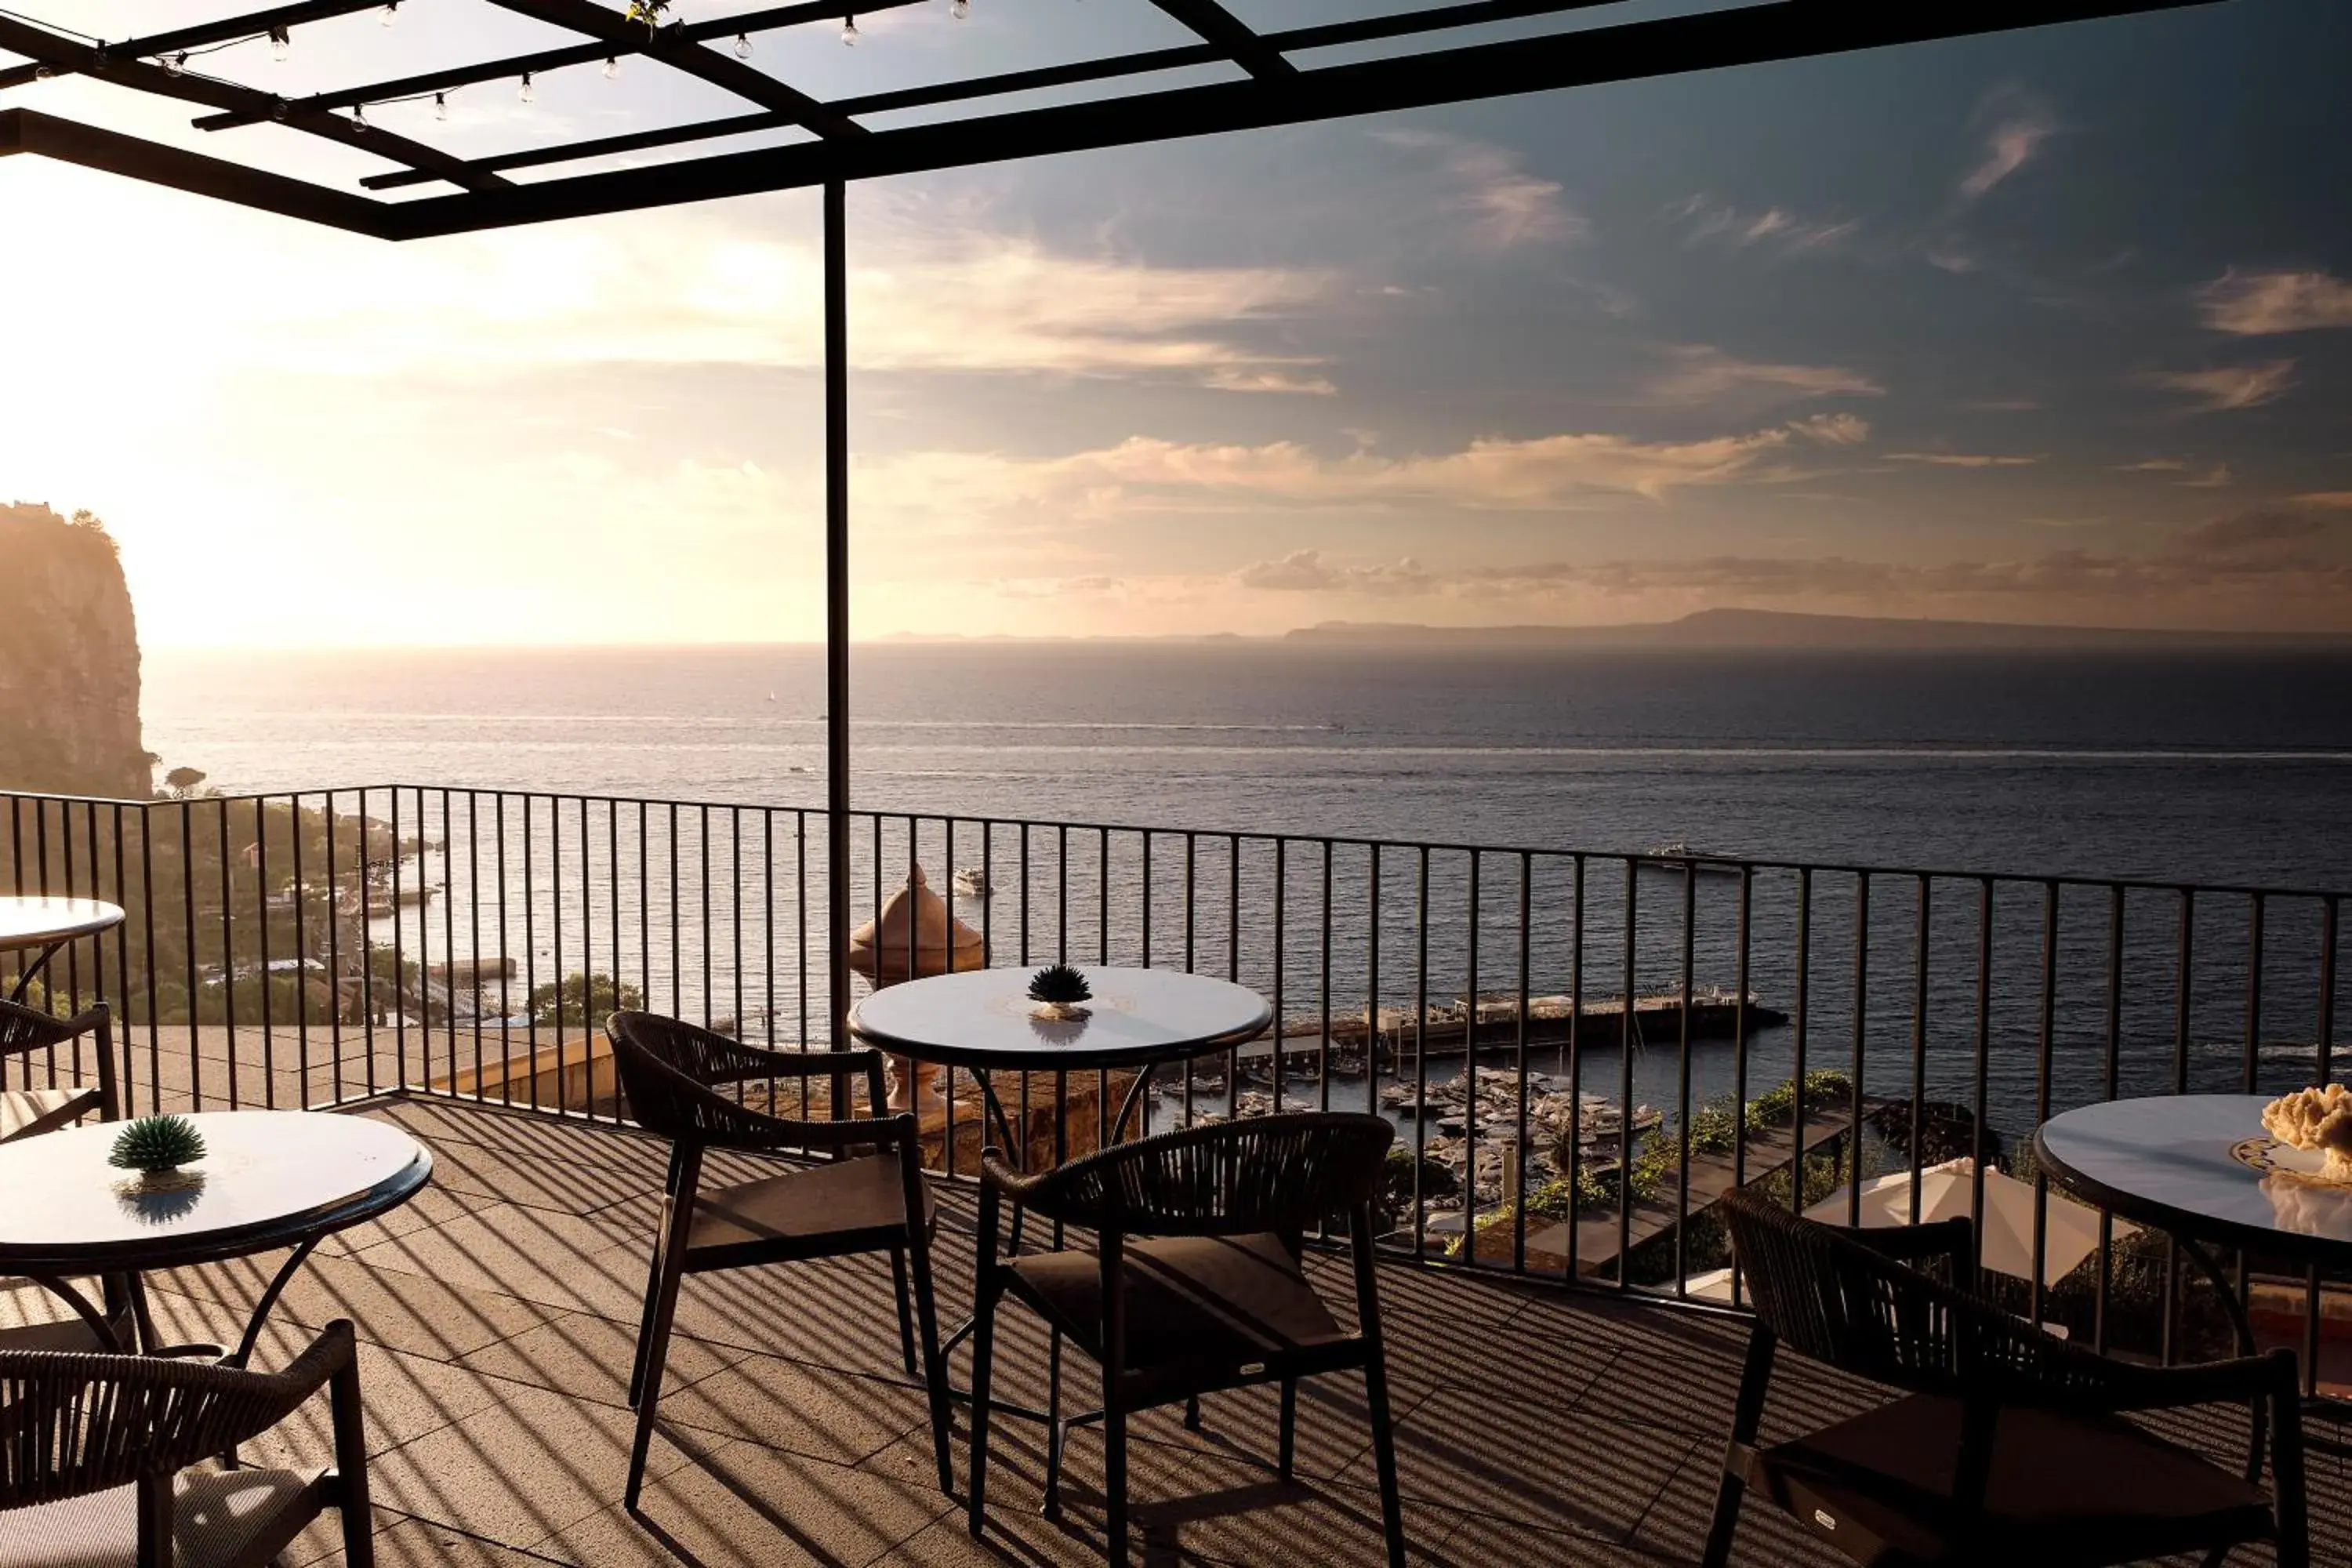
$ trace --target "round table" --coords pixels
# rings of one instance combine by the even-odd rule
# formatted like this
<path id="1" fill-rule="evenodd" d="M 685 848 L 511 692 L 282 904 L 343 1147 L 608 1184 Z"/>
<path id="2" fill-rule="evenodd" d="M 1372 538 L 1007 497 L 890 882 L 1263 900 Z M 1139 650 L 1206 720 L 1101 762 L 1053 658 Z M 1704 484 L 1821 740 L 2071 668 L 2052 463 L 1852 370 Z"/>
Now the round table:
<path id="1" fill-rule="evenodd" d="M 98 1123 L 55 1131 L 0 1147 L 0 1274 L 31 1278 L 68 1301 L 110 1351 L 123 1349 L 109 1318 L 67 1281 L 80 1275 L 131 1279 L 141 1343 L 157 1349 L 137 1277 L 147 1271 L 227 1259 L 285 1247 L 293 1248 L 257 1304 L 239 1344 L 222 1358 L 226 1364 L 245 1365 L 277 1298 L 320 1239 L 402 1205 L 431 1179 L 432 1154 L 397 1126 L 347 1115 L 289 1111 L 202 1112 L 187 1117 L 205 1141 L 205 1155 L 173 1181 L 152 1184 L 108 1163 L 121 1123 Z"/>
<path id="2" fill-rule="evenodd" d="M 109 931 L 125 921 L 125 912 L 120 906 L 93 899 L 38 896 L 0 896 L 0 952 L 38 951 L 37 958 L 21 969 L 6 1000 L 22 1003 L 31 983 L 57 952 L 74 941 Z"/>
<path id="3" fill-rule="evenodd" d="M 905 982 L 877 992 L 858 1004 L 848 1020 L 853 1038 L 915 1059 L 972 1070 L 981 1081 L 984 1101 L 1013 1152 L 1026 1143 L 1014 1138 L 989 1080 L 993 1071 L 1133 1070 L 1137 1075 L 1109 1131 L 1118 1138 L 1157 1065 L 1187 1060 L 1246 1043 L 1272 1023 L 1272 1009 L 1263 996 L 1235 983 L 1176 970 L 1079 966 L 1093 994 L 1083 1019 L 1061 1023 L 1034 1017 L 1027 990 L 1034 970 L 1004 968 L 967 971 Z"/>
<path id="4" fill-rule="evenodd" d="M 2045 1122 L 2034 1137 L 2035 1154 L 2054 1184 L 2085 1202 L 2170 1235 L 2214 1284 L 2231 1316 L 2242 1351 L 2251 1354 L 2254 1340 L 2243 1303 L 2207 1247 L 2236 1248 L 2328 1268 L 2352 1264 L 2352 1187 L 2315 1180 L 2320 1155 L 2280 1145 L 2263 1132 L 2263 1113 L 2270 1097 L 2238 1094 L 2159 1097 L 2111 1101 L 2070 1110 Z"/>

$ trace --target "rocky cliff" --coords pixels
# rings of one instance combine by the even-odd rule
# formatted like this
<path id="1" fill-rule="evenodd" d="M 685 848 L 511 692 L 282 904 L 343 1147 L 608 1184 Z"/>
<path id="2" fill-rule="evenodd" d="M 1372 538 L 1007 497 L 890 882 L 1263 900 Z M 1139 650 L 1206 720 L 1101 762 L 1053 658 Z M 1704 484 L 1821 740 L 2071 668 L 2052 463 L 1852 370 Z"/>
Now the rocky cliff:
<path id="1" fill-rule="evenodd" d="M 87 511 L 63 518 L 44 504 L 0 505 L 0 788 L 146 799 L 152 790 L 151 764 L 142 742 L 140 721 L 141 662 L 132 605 L 113 541 Z"/>

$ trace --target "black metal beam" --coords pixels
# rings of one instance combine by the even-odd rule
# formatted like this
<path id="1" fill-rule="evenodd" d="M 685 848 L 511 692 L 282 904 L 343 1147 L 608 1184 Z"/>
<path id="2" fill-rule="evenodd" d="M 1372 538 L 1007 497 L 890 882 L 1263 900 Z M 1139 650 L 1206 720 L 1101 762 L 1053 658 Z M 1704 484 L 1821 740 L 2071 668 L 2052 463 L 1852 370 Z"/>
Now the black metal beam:
<path id="1" fill-rule="evenodd" d="M 331 90 L 289 102 L 289 113 L 295 115 L 341 110 L 584 65 L 603 60 L 647 54 L 698 42 L 708 37 L 768 30 L 814 21 L 837 19 L 843 13 L 841 0 L 812 0 L 803 4 L 740 16 L 721 22 L 672 26 L 656 33 L 635 26 L 631 39 L 568 46 Z M 257 122 L 255 115 L 226 113 L 196 119 L 194 125 L 208 132 L 231 129 Z M 494 170 L 553 160 L 510 161 L 492 158 L 470 161 L 473 167 Z M 418 183 L 419 177 L 380 176 L 362 183 L 373 189 Z M 866 0 L 860 10 L 877 11 L 921 3 L 925 0 Z"/>
<path id="2" fill-rule="evenodd" d="M 143 59 L 117 58 L 89 46 L 0 15 L 0 48 L 138 90 L 218 109 L 257 110 L 268 119 L 280 100 L 258 90 L 190 72 L 174 75 Z M 395 163 L 427 171 L 471 191 L 485 193 L 512 188 L 510 183 L 493 173 L 470 169 L 461 159 L 386 131 L 362 127 L 339 116 L 322 115 L 285 121 L 289 127 Z"/>
<path id="3" fill-rule="evenodd" d="M 1202 43 L 878 92 L 830 101 L 829 107 L 845 115 L 862 116 L 1229 61 L 1230 56 L 1217 46 Z M 1279 50 L 1307 50 L 1623 4 L 1623 0 L 1465 0 L 1462 4 L 1264 35 L 1266 45 Z M 793 121 L 768 116 L 730 116 L 624 135 L 531 149 L 475 160 L 473 167 L 495 171 L 538 166 L 751 132 Z M 360 183 L 368 189 L 395 189 L 429 182 L 437 177 L 411 171 L 369 176 Z M 880 0 L 867 9 L 921 0 Z M 839 5 L 832 0 L 822 7 L 828 17 Z"/>
<path id="4" fill-rule="evenodd" d="M 27 153 L 380 238 L 396 237 L 394 221 L 400 209 L 361 196 L 25 109 L 0 110 L 0 155 Z"/>
<path id="5" fill-rule="evenodd" d="M 265 33 L 274 26 L 289 27 L 381 7 L 384 0 L 303 0 L 298 4 L 285 5 L 216 21 L 106 44 L 104 47 L 110 59 L 152 58 Z M 44 66 L 26 65 L 0 69 L 0 90 L 37 79 Z M 51 74 L 74 74 L 70 68 L 47 67 Z"/>
<path id="6" fill-rule="evenodd" d="M 1770 0 L 1765 4 L 1303 71 L 1286 79 L 1257 79 L 880 132 L 856 140 L 760 150 L 541 183 L 488 197 L 436 197 L 397 208 L 404 237 L 422 237 L 814 185 L 830 179 L 856 180 L 1535 92 L 2216 4 L 2228 0 L 1916 0 L 1909 5 L 1857 10 L 1846 0 Z"/>
<path id="7" fill-rule="evenodd" d="M 504 8 L 584 34 L 616 47 L 643 40 L 643 53 L 772 110 L 788 113 L 821 137 L 848 139 L 864 135 L 864 129 L 809 96 L 727 54 L 712 50 L 676 28 L 656 29 L 648 39 L 642 25 L 630 22 L 625 15 L 586 0 L 492 0 Z"/>
<path id="8" fill-rule="evenodd" d="M 1254 78 L 1274 78 L 1293 75 L 1297 68 L 1215 0 L 1151 0 L 1156 6 L 1236 62 Z"/>
<path id="9" fill-rule="evenodd" d="M 823 277 L 826 538 L 827 955 L 830 1043 L 835 1050 L 847 1048 L 851 985 L 848 963 L 852 892 L 850 729 L 850 542 L 845 184 L 835 179 L 825 183 L 823 198 Z M 836 1090 L 835 1116 L 839 1118 L 841 1097 Z"/>
<path id="10" fill-rule="evenodd" d="M 844 115 L 856 116 L 969 99 L 1067 85 L 1135 73 L 1222 62 L 1227 58 L 1213 46 L 1199 44 L 1101 60 L 1006 73 L 992 77 L 885 91 L 832 101 L 829 106 Z M 506 170 L 622 153 L 757 132 L 798 123 L 789 116 L 765 113 L 726 117 L 488 157 L 473 162 L 478 169 Z M 368 189 L 398 189 L 437 178 L 415 172 L 397 172 L 366 177 L 360 183 Z M 918 4 L 924 0 L 888 0 L 892 4 Z M 1613 3 L 1617 0 L 1579 0 L 1583 4 Z"/>

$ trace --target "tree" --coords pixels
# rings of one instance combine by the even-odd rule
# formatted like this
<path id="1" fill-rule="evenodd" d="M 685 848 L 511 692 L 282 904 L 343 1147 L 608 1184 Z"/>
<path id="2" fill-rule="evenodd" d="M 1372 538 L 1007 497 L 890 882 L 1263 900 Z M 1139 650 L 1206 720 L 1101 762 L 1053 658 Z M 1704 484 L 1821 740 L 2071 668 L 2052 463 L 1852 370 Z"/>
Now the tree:
<path id="1" fill-rule="evenodd" d="M 207 776 L 205 771 L 184 765 L 173 769 L 164 775 L 164 785 L 176 799 L 192 799 Z"/>
<path id="2" fill-rule="evenodd" d="M 572 971 L 559 984 L 551 983 L 532 988 L 529 1001 L 530 1018 L 534 1026 L 553 1026 L 558 1020 L 559 1004 L 562 1021 L 566 1026 L 596 1026 L 614 1011 L 640 1008 L 644 1000 L 638 989 L 603 973 L 589 974 Z"/>

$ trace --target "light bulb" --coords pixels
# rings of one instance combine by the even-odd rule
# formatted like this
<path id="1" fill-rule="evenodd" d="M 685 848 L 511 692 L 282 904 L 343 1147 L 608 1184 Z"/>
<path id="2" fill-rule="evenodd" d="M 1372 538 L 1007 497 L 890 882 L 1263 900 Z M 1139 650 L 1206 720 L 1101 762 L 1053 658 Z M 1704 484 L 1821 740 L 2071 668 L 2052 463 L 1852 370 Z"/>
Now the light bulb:
<path id="1" fill-rule="evenodd" d="M 55 68 L 44 63 L 36 65 L 34 68 L 34 76 L 36 79 L 45 80 L 52 79 L 55 75 Z"/>
<path id="2" fill-rule="evenodd" d="M 535 102 L 535 89 L 532 75 L 526 71 L 520 78 L 519 95 L 520 101 L 525 104 L 530 104 Z"/>
<path id="3" fill-rule="evenodd" d="M 612 80 L 617 79 L 621 73 L 620 58 L 616 56 L 607 58 L 603 66 L 603 75 L 605 79 Z"/>
<path id="4" fill-rule="evenodd" d="M 282 26 L 274 26 L 267 30 L 273 59 L 281 62 L 289 58 L 290 52 L 290 33 L 289 27 Z"/>
<path id="5" fill-rule="evenodd" d="M 448 120 L 449 113 L 445 93 L 437 90 L 434 95 L 434 110 L 436 121 L 445 121 Z"/>
<path id="6" fill-rule="evenodd" d="M 396 24 L 399 0 L 387 0 L 380 15 L 380 25 L 385 27 L 391 27 Z"/>
<path id="7" fill-rule="evenodd" d="M 746 33 L 738 33 L 733 43 L 733 52 L 736 58 L 748 59 L 754 54 L 754 45 Z"/>
<path id="8" fill-rule="evenodd" d="M 853 15 L 845 17 L 842 36 L 842 43 L 847 47 L 856 47 L 861 37 Z"/>
<path id="9" fill-rule="evenodd" d="M 354 131 L 363 132 L 370 128 L 365 116 L 364 104 L 353 104 L 352 113 L 352 124 Z"/>
<path id="10" fill-rule="evenodd" d="M 968 18 L 971 10 L 970 0 L 953 0 L 950 11 L 952 18 L 960 21 Z"/>
<path id="11" fill-rule="evenodd" d="M 162 60 L 163 67 L 168 76 L 175 78 L 182 76 L 185 71 L 188 57 L 185 51 L 164 56 Z"/>

